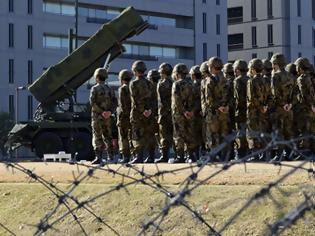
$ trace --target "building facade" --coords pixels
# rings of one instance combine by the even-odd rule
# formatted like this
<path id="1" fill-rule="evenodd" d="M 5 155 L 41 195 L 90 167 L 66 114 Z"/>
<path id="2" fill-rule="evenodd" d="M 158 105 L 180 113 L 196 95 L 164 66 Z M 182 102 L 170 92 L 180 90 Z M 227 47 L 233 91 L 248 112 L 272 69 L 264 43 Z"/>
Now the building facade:
<path id="1" fill-rule="evenodd" d="M 79 0 L 78 17 L 78 44 L 80 45 L 100 28 L 102 24 L 115 17 L 127 6 L 134 6 L 149 23 L 150 27 L 141 34 L 124 43 L 126 52 L 112 63 L 110 69 L 111 74 L 110 81 L 117 81 L 117 74 L 121 69 L 130 68 L 133 61 L 138 59 L 145 60 L 149 69 L 157 68 L 159 64 L 166 61 L 172 64 L 182 62 L 190 66 L 200 63 L 210 57 L 217 55 L 227 61 L 227 0 L 221 0 L 105 0 Z M 68 31 L 75 26 L 75 13 L 74 0 L 1 0 L 0 5 L 0 76 L 1 80 L 0 87 L 0 111 L 10 112 L 18 121 L 31 119 L 37 103 L 25 88 L 30 84 L 50 66 L 55 64 L 68 54 Z M 88 102 L 89 87 L 86 83 L 78 90 L 78 102 Z"/>
<path id="2" fill-rule="evenodd" d="M 315 61 L 315 0 L 228 0 L 228 55 L 229 61 L 233 61 L 239 58 L 249 60 L 256 57 L 261 58 L 269 58 L 275 53 L 283 53 L 287 57 L 288 61 L 292 61 L 301 56 L 309 58 L 311 62 Z"/>

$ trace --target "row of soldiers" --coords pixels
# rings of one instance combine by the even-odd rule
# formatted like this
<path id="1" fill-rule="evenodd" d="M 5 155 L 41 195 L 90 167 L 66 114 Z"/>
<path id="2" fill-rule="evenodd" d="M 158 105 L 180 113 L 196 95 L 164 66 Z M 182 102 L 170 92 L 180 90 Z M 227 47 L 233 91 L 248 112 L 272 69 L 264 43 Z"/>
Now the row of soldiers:
<path id="1" fill-rule="evenodd" d="M 119 149 L 122 156 L 121 163 L 142 163 L 165 162 L 169 161 L 171 147 L 176 153 L 173 163 L 193 162 L 199 159 L 200 151 L 205 152 L 216 148 L 225 141 L 229 134 L 237 133 L 236 142 L 224 147 L 216 158 L 225 159 L 233 157 L 240 158 L 250 153 L 254 154 L 257 150 L 265 148 L 271 133 L 275 131 L 282 140 L 290 140 L 295 137 L 303 136 L 299 143 L 301 150 L 308 152 L 315 152 L 315 141 L 313 136 L 315 132 L 315 85 L 312 66 L 306 58 L 301 58 L 286 66 L 285 56 L 281 54 L 276 54 L 269 60 L 252 59 L 248 64 L 241 59 L 224 65 L 219 57 L 213 57 L 199 66 L 194 66 L 189 71 L 186 65 L 180 63 L 173 67 L 167 63 L 162 63 L 157 70 L 150 70 L 146 77 L 146 64 L 142 61 L 134 62 L 130 71 L 122 70 L 119 74 L 121 85 L 118 92 L 117 123 L 119 138 Z M 91 90 L 90 100 L 92 111 L 93 145 L 96 157 L 93 163 L 100 163 L 102 159 L 102 153 L 105 147 L 110 160 L 112 151 L 111 133 L 112 129 L 111 117 L 116 108 L 116 99 L 113 91 L 105 82 L 108 72 L 104 69 L 97 69 L 94 74 L 97 83 Z M 289 153 L 289 146 L 284 144 L 277 149 L 273 155 L 275 157 Z M 160 150 L 160 158 L 155 159 L 155 152 L 157 145 Z"/>

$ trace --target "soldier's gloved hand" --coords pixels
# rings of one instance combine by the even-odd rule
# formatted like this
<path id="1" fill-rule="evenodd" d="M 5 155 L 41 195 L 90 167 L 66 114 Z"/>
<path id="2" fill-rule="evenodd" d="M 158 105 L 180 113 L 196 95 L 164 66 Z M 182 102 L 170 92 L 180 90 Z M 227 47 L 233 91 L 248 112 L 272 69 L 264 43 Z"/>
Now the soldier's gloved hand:
<path id="1" fill-rule="evenodd" d="M 110 118 L 110 117 L 112 113 L 109 111 L 104 111 L 102 114 L 102 116 L 105 120 L 109 118 Z"/>
<path id="2" fill-rule="evenodd" d="M 186 119 L 191 119 L 193 116 L 193 112 L 186 111 L 185 110 L 184 115 Z"/>
<path id="3" fill-rule="evenodd" d="M 147 118 L 151 116 L 152 112 L 151 110 L 145 110 L 143 113 L 143 115 Z"/>
<path id="4" fill-rule="evenodd" d="M 312 107 L 312 112 L 315 113 L 315 106 L 313 104 Z"/>

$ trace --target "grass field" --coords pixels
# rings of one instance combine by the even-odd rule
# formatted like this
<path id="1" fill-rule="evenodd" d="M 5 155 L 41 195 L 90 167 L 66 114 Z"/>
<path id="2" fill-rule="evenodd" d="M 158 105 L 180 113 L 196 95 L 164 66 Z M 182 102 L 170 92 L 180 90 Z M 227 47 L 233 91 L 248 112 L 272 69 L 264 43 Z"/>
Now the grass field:
<path id="1" fill-rule="evenodd" d="M 216 229 L 220 229 L 224 223 L 246 203 L 248 199 L 260 190 L 263 185 L 281 176 L 276 174 L 280 169 L 257 164 L 248 166 L 246 173 L 241 167 L 229 170 L 213 181 L 199 187 L 185 200 L 206 219 L 208 223 Z M 57 199 L 46 189 L 38 183 L 28 183 L 26 177 L 0 168 L 0 223 L 17 235 L 32 235 L 36 230 L 35 226 L 50 211 L 58 205 Z M 138 184 L 106 195 L 91 203 L 90 207 L 94 213 L 102 218 L 121 235 L 134 235 L 141 230 L 142 223 L 160 212 L 167 199 L 164 194 L 147 186 Z M 308 178 L 307 174 L 300 172 L 282 184 L 279 189 L 273 189 L 271 193 L 272 198 L 268 197 L 255 201 L 224 231 L 223 235 L 265 235 L 269 232 L 267 225 L 273 223 L 285 215 L 287 211 L 303 200 L 303 191 L 314 191 L 314 179 Z M 157 235 L 207 235 L 207 227 L 201 223 L 188 210 L 181 206 L 176 206 L 169 212 L 161 225 L 162 232 Z M 99 173 L 96 178 L 82 184 L 72 193 L 81 201 L 88 200 L 101 193 L 114 188 L 121 178 Z M 47 179 L 58 180 L 58 185 L 61 189 L 68 190 L 72 172 L 76 167 L 57 165 L 49 165 L 46 172 L 44 167 L 40 164 L 35 168 L 39 174 Z M 74 212 L 82 224 L 88 235 L 116 235 L 109 228 L 99 222 L 83 208 Z M 315 235 L 315 216 L 308 213 L 305 218 L 299 221 L 283 233 L 283 235 Z M 56 231 L 49 231 L 44 235 L 84 235 L 75 220 L 69 215 L 54 225 Z M 172 177 L 165 178 L 162 183 L 170 191 L 175 192 L 179 190 L 181 181 L 188 174 L 184 172 Z M 49 223 L 68 212 L 65 207 L 61 206 L 51 219 Z M 217 167 L 209 167 L 203 175 L 207 176 L 211 171 L 215 171 Z M 0 227 L 0 235 L 9 235 L 4 229 Z M 259 176 L 252 178 L 255 168 Z M 154 167 L 146 167 L 148 172 L 153 171 Z M 71 207 L 75 207 L 74 203 L 68 202 Z M 165 165 L 164 169 L 171 168 Z M 282 170 L 283 175 L 287 170 Z M 228 181 L 234 177 L 234 181 Z"/>

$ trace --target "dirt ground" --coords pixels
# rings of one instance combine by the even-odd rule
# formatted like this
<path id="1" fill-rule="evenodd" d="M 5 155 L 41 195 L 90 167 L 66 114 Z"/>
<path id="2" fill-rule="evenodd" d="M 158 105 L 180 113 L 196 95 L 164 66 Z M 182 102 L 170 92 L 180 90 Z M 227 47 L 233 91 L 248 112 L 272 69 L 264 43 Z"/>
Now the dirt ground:
<path id="1" fill-rule="evenodd" d="M 294 167 L 302 165 L 303 168 L 315 170 L 315 166 L 309 163 L 295 162 L 283 162 L 281 167 L 270 164 L 258 163 L 238 164 L 233 166 L 227 170 L 220 172 L 223 169 L 221 164 L 207 166 L 199 173 L 198 178 L 201 180 L 207 178 L 212 174 L 219 173 L 205 183 L 212 185 L 264 185 L 279 178 L 286 173 L 292 170 Z M 47 180 L 62 183 L 71 183 L 75 176 L 82 175 L 88 171 L 90 166 L 88 162 L 83 165 L 72 165 L 65 163 L 60 163 L 27 162 L 18 164 L 28 169 Z M 183 169 L 183 170 L 163 175 L 158 179 L 165 184 L 180 184 L 186 178 L 199 168 L 188 168 L 189 164 L 178 164 L 174 165 L 168 164 L 158 164 L 160 165 L 149 164 L 145 165 L 136 165 L 137 170 L 142 170 L 147 174 L 155 174 L 159 171 L 169 171 Z M 87 179 L 86 183 L 114 184 L 121 182 L 121 176 L 113 175 L 112 171 L 137 178 L 141 177 L 138 171 L 119 165 L 104 166 L 104 170 L 96 170 L 93 178 Z M 23 173 L 8 167 L 4 164 L 0 162 L 0 183 L 15 183 L 28 182 L 29 178 Z M 288 185 L 297 185 L 301 183 L 306 183 L 315 184 L 314 179 L 306 170 L 297 170 L 282 183 Z"/>

